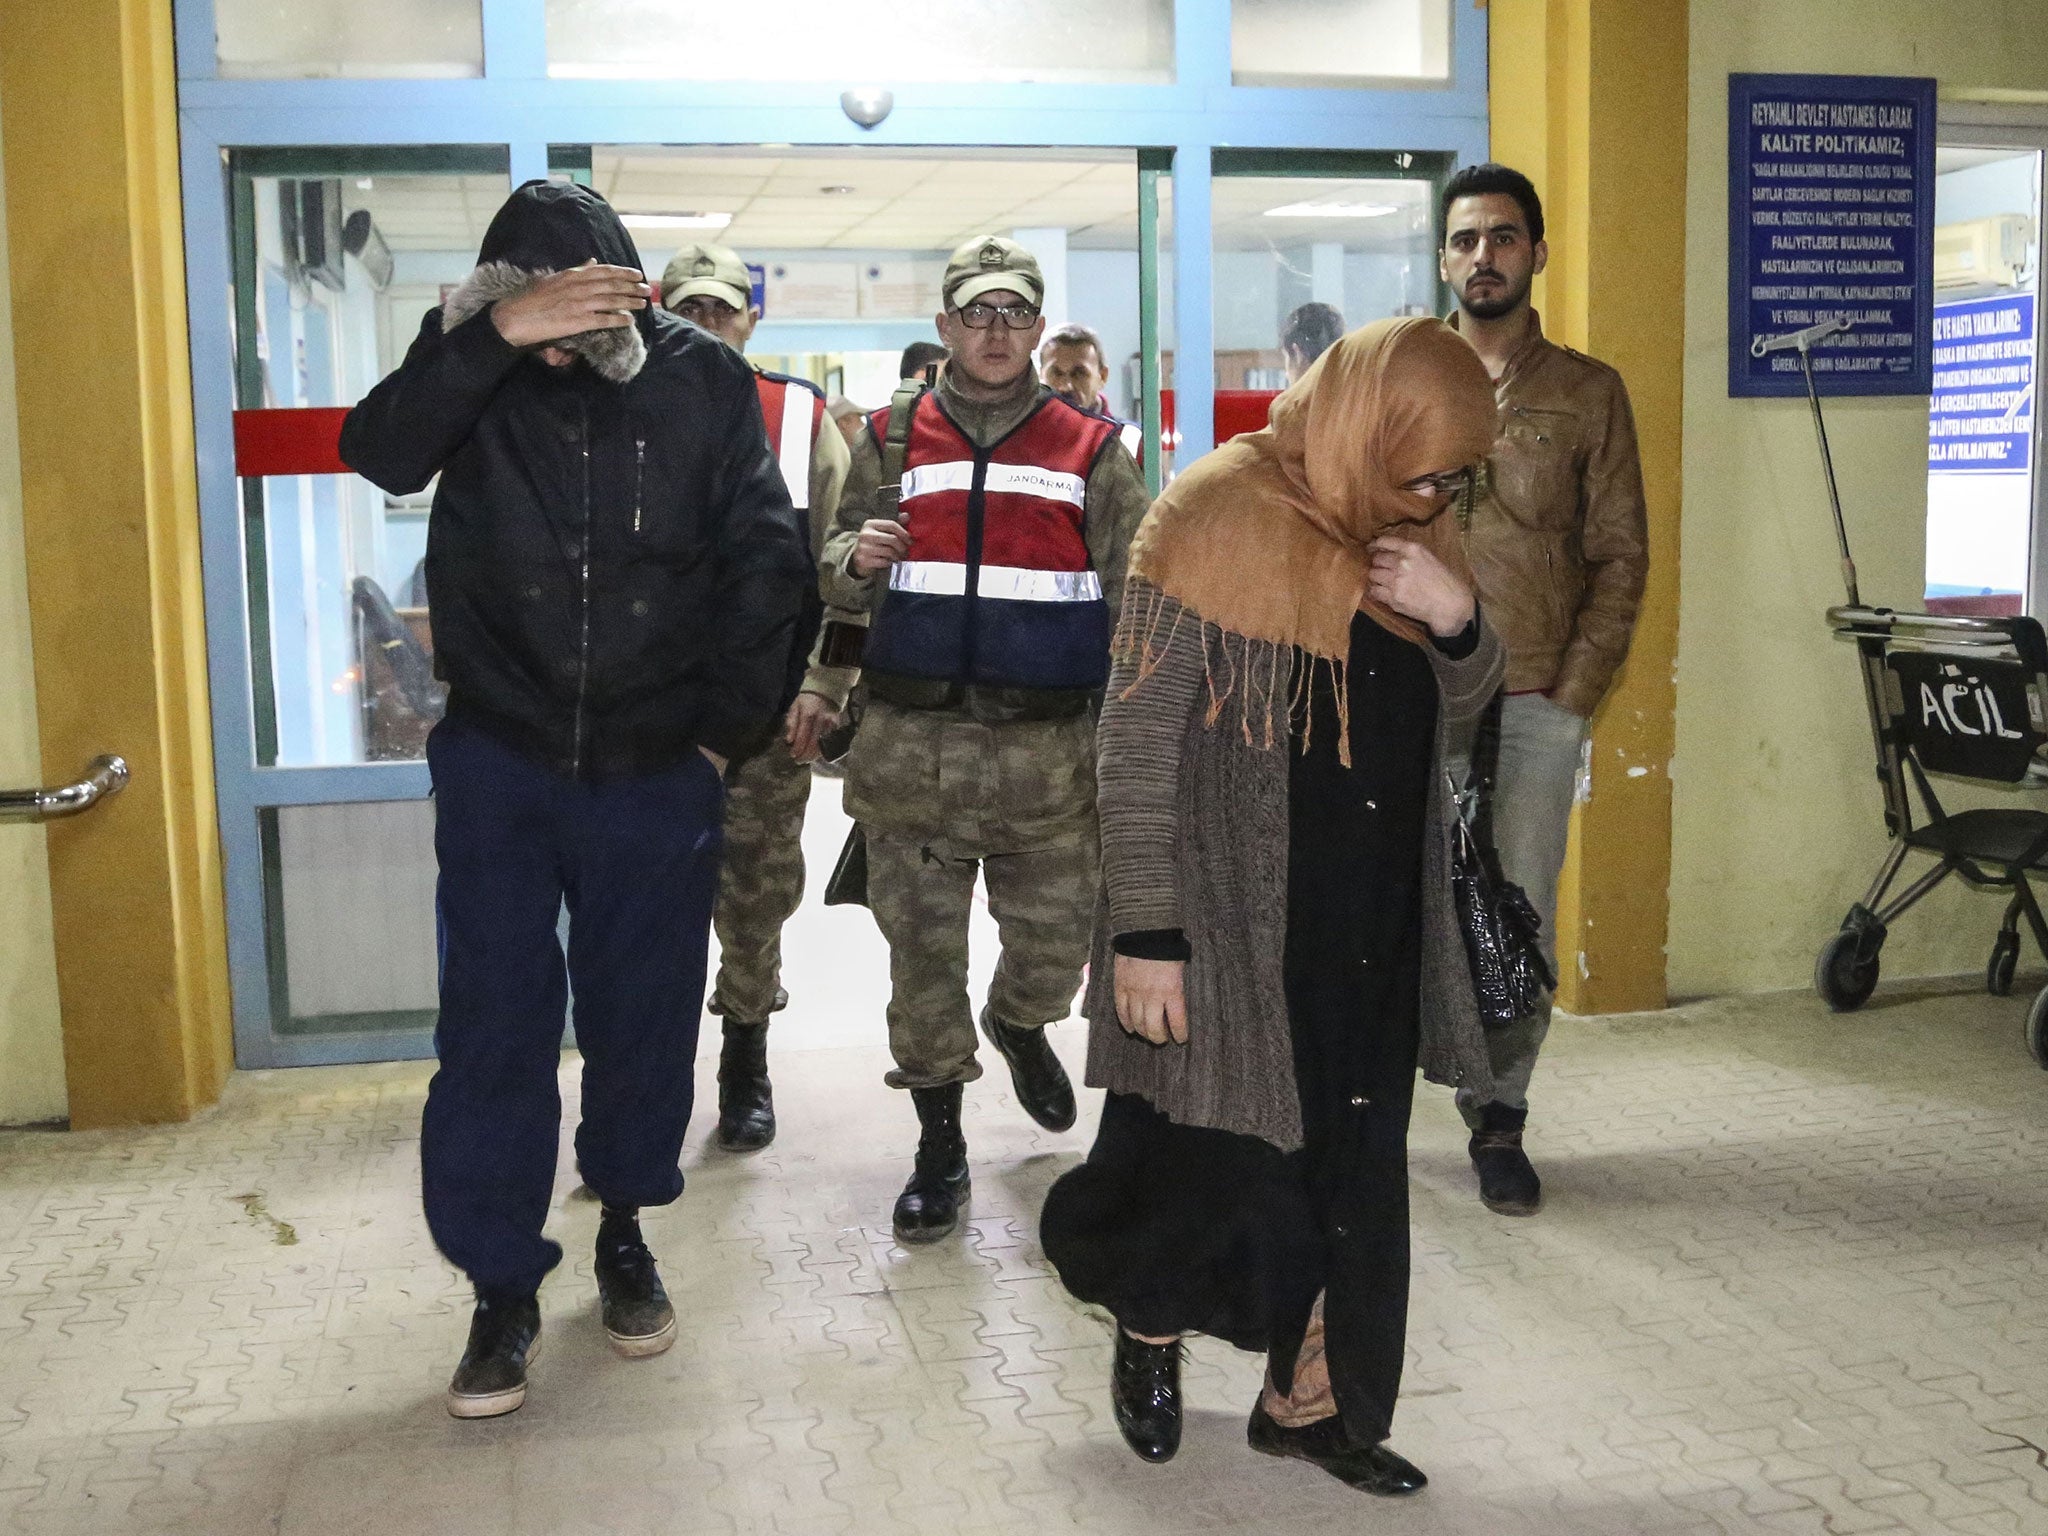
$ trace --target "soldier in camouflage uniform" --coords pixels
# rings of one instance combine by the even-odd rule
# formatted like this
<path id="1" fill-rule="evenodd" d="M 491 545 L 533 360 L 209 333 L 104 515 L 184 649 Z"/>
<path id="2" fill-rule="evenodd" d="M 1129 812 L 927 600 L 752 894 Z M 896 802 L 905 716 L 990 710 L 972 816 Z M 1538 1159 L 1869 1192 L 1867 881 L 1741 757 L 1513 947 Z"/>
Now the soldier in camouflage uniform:
<path id="1" fill-rule="evenodd" d="M 1043 330 L 1041 272 L 1021 245 L 993 237 L 967 242 L 948 263 L 939 329 L 950 356 L 938 385 L 869 418 L 820 568 L 827 603 L 876 605 L 862 672 L 866 712 L 847 765 L 846 807 L 867 835 L 868 902 L 891 948 L 890 1085 L 910 1090 L 922 1127 L 915 1167 L 892 1216 L 900 1241 L 930 1242 L 953 1230 L 969 1184 L 960 1119 L 963 1085 L 982 1074 L 967 983 L 967 928 L 977 874 L 984 882 L 1003 948 L 980 1024 L 1007 1063 L 1019 1102 L 1040 1125 L 1062 1131 L 1075 1119 L 1074 1093 L 1043 1028 L 1068 1015 L 1085 961 L 1098 897 L 1093 712 L 1108 671 L 1108 644 L 1132 536 L 1149 503 L 1143 479 L 1112 424 L 1078 410 L 1037 382 L 1032 356 Z M 884 484 L 892 435 L 901 472 Z"/>
<path id="2" fill-rule="evenodd" d="M 805 879 L 801 837 L 821 737 L 838 727 L 856 674 L 822 664 L 836 624 L 865 624 L 865 613 L 827 614 L 827 625 L 779 740 L 729 770 L 724 814 L 725 854 L 714 917 L 722 957 L 709 1008 L 724 1019 L 717 1141 L 731 1151 L 754 1151 L 772 1142 L 776 1128 L 766 1057 L 767 1020 L 788 1001 L 780 985 L 781 930 L 800 905 Z M 826 416 L 823 393 L 807 382 L 755 368 L 769 437 L 798 513 L 808 512 L 815 554 L 838 507 L 851 455 L 842 434 Z M 662 274 L 662 304 L 743 352 L 762 311 L 752 304 L 749 273 L 739 255 L 723 245 L 690 244 L 680 249 Z"/>

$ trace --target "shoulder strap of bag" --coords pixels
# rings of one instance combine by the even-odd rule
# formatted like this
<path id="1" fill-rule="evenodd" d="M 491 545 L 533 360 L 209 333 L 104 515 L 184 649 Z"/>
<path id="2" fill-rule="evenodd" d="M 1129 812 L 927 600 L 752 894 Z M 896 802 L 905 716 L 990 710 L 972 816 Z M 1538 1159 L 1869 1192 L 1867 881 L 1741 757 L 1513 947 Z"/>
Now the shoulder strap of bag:
<path id="1" fill-rule="evenodd" d="M 903 380 L 892 397 L 887 427 L 882 447 L 880 492 L 892 508 L 899 498 L 912 417 L 919 400 L 928 387 L 918 378 Z"/>

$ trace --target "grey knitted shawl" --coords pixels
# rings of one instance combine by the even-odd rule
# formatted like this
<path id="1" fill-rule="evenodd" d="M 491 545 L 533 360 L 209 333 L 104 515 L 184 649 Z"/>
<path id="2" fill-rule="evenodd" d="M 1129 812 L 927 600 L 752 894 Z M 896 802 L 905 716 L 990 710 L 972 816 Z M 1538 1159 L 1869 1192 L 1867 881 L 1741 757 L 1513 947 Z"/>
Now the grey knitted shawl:
<path id="1" fill-rule="evenodd" d="M 1142 1096 L 1177 1122 L 1257 1136 L 1287 1151 L 1303 1142 L 1282 971 L 1288 884 L 1288 731 L 1260 731 L 1249 725 L 1273 704 L 1283 725 L 1294 658 L 1285 648 L 1233 640 L 1231 657 L 1215 627 L 1134 576 L 1124 612 L 1147 614 L 1145 644 L 1120 644 L 1098 732 L 1098 786 L 1105 894 L 1084 1010 L 1091 1023 L 1086 1080 L 1090 1085 Z M 1505 652 L 1483 621 L 1478 646 L 1460 661 L 1425 647 L 1438 679 L 1440 702 L 1422 876 L 1421 1066 L 1428 1079 L 1490 1095 L 1492 1076 L 1450 888 L 1450 816 L 1442 766 L 1452 744 L 1464 741 L 1501 680 Z M 1114 1005 L 1112 934 L 1184 928 L 1194 951 L 1186 973 L 1189 1043 L 1157 1047 L 1121 1029 Z M 1217 706 L 1214 670 L 1227 660 L 1237 688 L 1276 690 L 1282 697 L 1244 701 L 1226 714 Z"/>

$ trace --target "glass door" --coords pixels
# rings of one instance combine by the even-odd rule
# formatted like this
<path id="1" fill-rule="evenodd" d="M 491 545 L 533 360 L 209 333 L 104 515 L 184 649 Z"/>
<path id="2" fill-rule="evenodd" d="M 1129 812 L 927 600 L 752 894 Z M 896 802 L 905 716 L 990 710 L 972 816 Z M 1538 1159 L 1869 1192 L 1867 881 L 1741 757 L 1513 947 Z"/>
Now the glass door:
<path id="1" fill-rule="evenodd" d="M 431 619 L 422 571 L 430 490 L 392 497 L 342 467 L 337 440 L 345 411 L 401 359 L 425 312 L 470 270 L 483 229 L 510 188 L 504 148 L 425 147 L 229 150 L 225 164 L 231 228 L 235 467 L 240 492 L 251 752 L 220 752 L 224 839 L 249 841 L 260 865 L 268 1027 L 254 1040 L 245 1008 L 237 1048 L 243 1061 L 319 1061 L 424 1055 L 430 1048 L 437 989 L 431 808 L 423 759 L 425 738 L 446 702 L 433 673 Z"/>
<path id="2" fill-rule="evenodd" d="M 2048 584 L 2044 584 L 2036 437 L 2043 149 L 1986 133 L 1989 142 L 1944 141 L 1937 150 L 1935 261 L 1934 382 L 1930 411 L 1925 599 L 1930 612 L 2001 616 L 2048 609 Z"/>

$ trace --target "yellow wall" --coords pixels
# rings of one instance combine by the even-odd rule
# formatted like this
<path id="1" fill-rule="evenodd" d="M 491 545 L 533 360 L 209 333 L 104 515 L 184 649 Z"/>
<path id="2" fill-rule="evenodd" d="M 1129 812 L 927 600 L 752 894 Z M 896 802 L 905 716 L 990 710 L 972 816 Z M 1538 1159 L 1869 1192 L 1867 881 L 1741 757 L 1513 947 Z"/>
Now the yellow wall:
<path id="1" fill-rule="evenodd" d="M 1594 720 L 1588 796 L 1578 809 L 1558 903 L 1559 1002 L 1574 1013 L 1601 1013 L 1659 1008 L 1665 1003 L 1666 891 L 1669 872 L 1674 653 L 1680 576 L 1679 523 L 1684 338 L 1665 312 L 1643 302 L 1643 273 L 1658 270 L 1675 286 L 1684 280 L 1686 7 L 1682 0 L 1494 0 L 1490 14 L 1490 97 L 1492 153 L 1532 176 L 1544 198 L 1550 263 L 1535 295 L 1549 339 L 1586 351 L 1618 368 L 1627 384 L 1636 417 L 1649 514 L 1650 575 L 1627 663 Z"/>
<path id="2" fill-rule="evenodd" d="M 47 843 L 70 1118 L 78 1126 L 182 1119 L 215 1098 L 231 1065 L 224 929 L 209 736 L 169 6 L 158 0 L 112 0 L 88 6 L 10 5 L 0 39 L 0 111 L 4 111 L 12 318 L 17 351 L 39 363 L 16 377 L 21 489 L 43 776 L 72 777 L 98 752 L 120 751 L 134 771 L 129 789 L 85 815 L 48 828 Z"/>
<path id="3" fill-rule="evenodd" d="M 2048 102 L 2048 0 L 1700 0 L 1690 20 L 1690 141 L 1683 310 L 1686 334 L 1683 589 L 1679 642 L 1670 954 L 1671 991 L 1677 996 L 1804 986 L 1818 948 L 1874 874 L 1884 843 L 1870 741 L 1850 649 L 1828 637 L 1821 614 L 1843 598 L 1826 498 L 1807 405 L 1802 401 L 1729 400 L 1726 389 L 1726 75 L 1746 71 L 1934 75 L 1946 98 L 2022 91 Z M 1866 601 L 1918 607 L 1924 568 L 1927 400 L 1904 397 L 1826 403 L 1848 526 Z M 1886 976 L 1951 973 L 1981 968 L 1998 915 L 1997 900 L 1955 886 L 1903 918 L 1883 953 Z M 1640 273 L 1641 303 L 1650 307 L 1677 303 L 1671 273 L 1653 264 Z"/>
<path id="4" fill-rule="evenodd" d="M 45 837 L 40 826 L 0 822 L 0 1125 L 59 1119 L 67 1113 Z M 24 551 L 14 384 L 13 334 L 7 305 L 8 279 L 4 198 L 0 200 L 0 785 L 15 787 L 41 782 Z"/>

